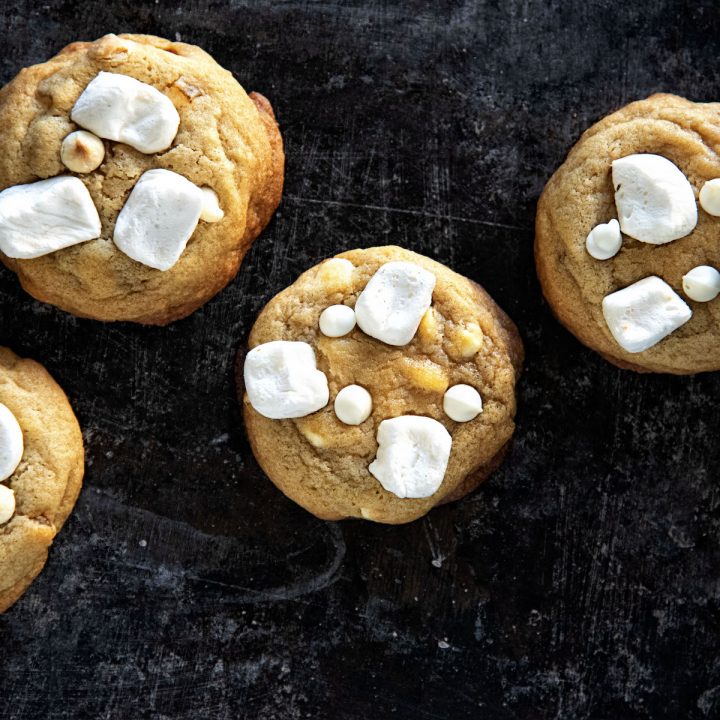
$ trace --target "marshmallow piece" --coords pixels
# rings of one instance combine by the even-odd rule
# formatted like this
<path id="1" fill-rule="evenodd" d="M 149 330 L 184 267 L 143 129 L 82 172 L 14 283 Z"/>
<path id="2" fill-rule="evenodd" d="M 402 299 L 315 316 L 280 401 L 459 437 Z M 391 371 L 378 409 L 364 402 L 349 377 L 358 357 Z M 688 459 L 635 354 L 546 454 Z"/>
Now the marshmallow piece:
<path id="1" fill-rule="evenodd" d="M 68 176 L 59 176 L 28 184 L 12 186 L 0 193 L 0 250 L 8 257 L 22 259 L 36 258 L 79 243 L 99 237 L 101 233 L 101 224 L 97 210 L 87 189 L 79 178 Z"/>
<path id="2" fill-rule="evenodd" d="M 620 227 L 624 233 L 638 240 L 653 244 L 663 244 L 688 235 L 697 225 L 697 209 L 693 189 L 686 177 L 671 161 L 661 156 L 652 154 L 635 154 L 613 161 L 612 166 L 612 176 Z"/>
<path id="3" fill-rule="evenodd" d="M 262 415 L 271 419 L 299 418 L 311 414 L 327 405 L 329 398 L 329 391 L 326 375 L 317 369 L 315 355 L 312 347 L 305 342 L 285 341 L 272 341 L 255 347 L 247 354 L 244 366 L 244 381 L 249 400 L 253 408 Z"/>
<path id="4" fill-rule="evenodd" d="M 14 514 L 16 505 L 14 493 L 12 489 L 4 485 L 0 485 L 0 526 L 10 520 Z"/>
<path id="5" fill-rule="evenodd" d="M 178 113 L 170 99 L 155 88 L 126 75 L 101 71 L 87 86 L 76 102 L 71 112 L 72 121 L 102 138 L 124 143 L 143 153 L 149 154 L 159 152 L 168 148 L 177 134 L 180 120 Z"/>
<path id="6" fill-rule="evenodd" d="M 117 247 L 131 258 L 148 266 L 163 271 L 170 269 L 178 261 L 197 225 L 204 202 L 204 195 L 198 187 L 181 175 L 165 169 L 153 169 L 144 173 L 134 187 L 117 218 L 113 238 Z"/>
<path id="7" fill-rule="evenodd" d="M 24 447 L 22 431 L 18 422 L 13 413 L 4 404 L 0 404 L 0 481 L 4 481 L 14 473 L 22 458 Z"/>
<path id="8" fill-rule="evenodd" d="M 720 273 L 715 268 L 705 265 L 694 267 L 683 278 L 683 289 L 686 295 L 691 299 L 698 302 L 708 302 L 714 299 L 720 292 Z"/>
<path id="9" fill-rule="evenodd" d="M 319 320 L 320 331 L 327 337 L 340 337 L 346 335 L 354 329 L 356 322 L 355 313 L 353 309 L 344 305 L 334 305 L 326 308 L 321 314 Z"/>
<path id="10" fill-rule="evenodd" d="M 483 406 L 481 396 L 475 388 L 466 384 L 458 384 L 449 388 L 445 393 L 443 400 L 443 408 L 446 414 L 453 420 L 457 422 L 467 422 L 473 419 L 482 412 Z"/>
<path id="11" fill-rule="evenodd" d="M 369 392 L 364 388 L 358 385 L 350 385 L 341 389 L 338 393 L 335 399 L 334 406 L 335 413 L 339 420 L 345 424 L 350 425 L 359 425 L 368 418 L 372 410 L 372 398 Z"/>
<path id="12" fill-rule="evenodd" d="M 709 214 L 713 216 L 720 216 L 720 178 L 715 178 L 704 183 L 699 194 L 699 201 L 702 208 Z"/>
<path id="13" fill-rule="evenodd" d="M 622 348 L 631 353 L 641 352 L 653 346 L 681 326 L 691 318 L 693 312 L 668 284 L 658 277 L 650 276 L 605 297 L 602 304 L 605 320 L 614 338 Z"/>
<path id="14" fill-rule="evenodd" d="M 357 323 L 366 334 L 390 345 L 403 346 L 411 342 L 425 313 L 430 306 L 436 279 L 432 273 L 413 263 L 402 261 L 393 261 L 385 264 L 378 269 L 358 298 L 355 307 Z"/>
<path id="15" fill-rule="evenodd" d="M 209 223 L 219 222 L 224 216 L 224 212 L 220 206 L 218 196 L 212 188 L 208 187 L 202 187 L 201 189 L 203 196 L 204 203 L 201 212 L 200 219 Z"/>
<path id="16" fill-rule="evenodd" d="M 405 415 L 382 421 L 379 426 L 377 435 L 378 449 L 376 459 L 369 465 L 369 471 L 381 484 L 385 489 L 401 498 L 421 498 L 431 496 L 442 484 L 451 451 L 452 437 L 441 423 L 431 418 L 422 416 Z"/>
<path id="17" fill-rule="evenodd" d="M 594 258 L 600 260 L 606 260 L 616 255 L 622 244 L 622 236 L 619 224 L 616 219 L 611 219 L 608 223 L 596 225 L 588 235 L 586 241 L 586 248 L 588 253 Z"/>
<path id="18" fill-rule="evenodd" d="M 105 150 L 102 140 L 95 135 L 84 130 L 80 130 L 71 133 L 64 138 L 61 147 L 61 161 L 71 172 L 82 173 L 88 173 L 93 171 L 103 162 Z"/>

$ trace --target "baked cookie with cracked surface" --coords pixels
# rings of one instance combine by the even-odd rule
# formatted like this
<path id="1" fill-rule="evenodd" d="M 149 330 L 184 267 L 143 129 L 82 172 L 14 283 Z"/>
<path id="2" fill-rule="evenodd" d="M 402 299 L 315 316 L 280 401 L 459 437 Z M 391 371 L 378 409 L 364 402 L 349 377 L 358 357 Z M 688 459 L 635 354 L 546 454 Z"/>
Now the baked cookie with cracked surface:
<path id="1" fill-rule="evenodd" d="M 248 95 L 234 78 L 199 47 L 145 35 L 108 35 L 97 41 L 72 43 L 50 61 L 24 69 L 0 93 L 0 221 L 0 259 L 17 274 L 24 289 L 36 298 L 79 316 L 108 321 L 121 320 L 160 325 L 187 316 L 222 289 L 236 274 L 247 249 L 269 221 L 281 198 L 284 167 L 282 140 L 269 102 L 256 92 Z"/>
<path id="2" fill-rule="evenodd" d="M 535 257 L 543 292 L 557 318 L 582 342 L 614 364 L 631 370 L 687 374 L 720 369 L 720 242 L 720 103 L 695 103 L 674 95 L 658 94 L 630 104 L 603 119 L 585 132 L 546 186 L 539 201 L 536 224 Z"/>
<path id="3" fill-rule="evenodd" d="M 286 495 L 321 519 L 356 517 L 387 523 L 405 523 L 425 515 L 433 506 L 458 499 L 475 489 L 502 462 L 514 430 L 515 388 L 523 358 L 522 342 L 513 323 L 480 286 L 431 259 L 397 247 L 390 246 L 345 252 L 310 269 L 268 303 L 259 316 L 249 336 L 249 351 L 238 353 L 237 378 L 247 431 L 255 457 L 268 476 Z"/>
<path id="4" fill-rule="evenodd" d="M 45 565 L 51 543 L 70 513 L 80 492 L 84 470 L 84 452 L 81 431 L 65 394 L 43 367 L 34 361 L 20 358 L 7 348 L 0 348 L 0 613 L 18 600 Z"/>

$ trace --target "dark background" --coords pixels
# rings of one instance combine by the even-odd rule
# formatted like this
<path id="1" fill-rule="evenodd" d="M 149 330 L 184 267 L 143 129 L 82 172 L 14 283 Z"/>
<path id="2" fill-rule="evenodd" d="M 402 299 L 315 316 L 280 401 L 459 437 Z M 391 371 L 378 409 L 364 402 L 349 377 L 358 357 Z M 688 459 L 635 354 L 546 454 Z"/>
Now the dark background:
<path id="1" fill-rule="evenodd" d="M 425 2 L 108 2 L 0 2 L 2 83 L 71 42 L 115 31 L 149 32 L 200 44 L 249 89 L 264 92 L 275 106 L 287 148 L 287 185 L 281 208 L 229 287 L 194 315 L 163 330 L 79 320 L 28 298 L 8 271 L 0 270 L 0 342 L 44 363 L 68 392 L 84 429 L 88 465 L 84 490 L 40 577 L 0 622 L 0 716 L 4 718 L 353 719 L 720 718 L 719 375 L 684 378 L 641 376 L 618 370 L 585 349 L 554 321 L 540 294 L 532 259 L 534 208 L 544 183 L 588 124 L 624 103 L 664 89 L 698 100 L 718 100 L 720 17 L 715 3 L 487 1 Z M 476 494 L 405 527 L 320 522 L 283 497 L 258 470 L 245 438 L 232 380 L 233 357 L 262 305 L 306 268 L 343 249 L 393 242 L 427 254 L 481 282 L 518 323 L 527 347 L 527 368 L 520 385 L 517 440 L 504 467 Z"/>

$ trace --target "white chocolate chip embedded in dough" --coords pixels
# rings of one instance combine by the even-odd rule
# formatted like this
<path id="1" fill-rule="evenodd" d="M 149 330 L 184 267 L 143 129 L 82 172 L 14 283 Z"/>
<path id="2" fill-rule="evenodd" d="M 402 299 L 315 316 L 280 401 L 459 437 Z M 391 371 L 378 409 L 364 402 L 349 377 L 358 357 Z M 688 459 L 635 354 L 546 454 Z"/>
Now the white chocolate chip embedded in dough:
<path id="1" fill-rule="evenodd" d="M 355 310 L 358 326 L 368 335 L 393 346 L 404 346 L 411 342 L 423 316 L 430 306 L 436 279 L 432 273 L 413 263 L 404 261 L 392 261 L 381 266 L 371 278 L 357 300 Z"/>
<path id="2" fill-rule="evenodd" d="M 11 519 L 15 512 L 16 504 L 14 493 L 12 489 L 4 485 L 0 485 L 0 525 L 6 523 Z"/>
<path id="3" fill-rule="evenodd" d="M 178 112 L 169 98 L 152 86 L 129 76 L 116 73 L 100 72 L 87 86 L 76 102 L 71 112 L 73 122 L 103 138 L 124 143 L 143 153 L 152 154 L 169 148 L 177 133 L 180 120 Z"/>
<path id="4" fill-rule="evenodd" d="M 319 326 L 322 333 L 328 337 L 340 337 L 346 335 L 352 331 L 356 323 L 355 313 L 353 309 L 344 305 L 333 305 L 326 308 L 321 314 L 319 320 Z"/>
<path id="5" fill-rule="evenodd" d="M 153 169 L 144 173 L 134 187 L 117 218 L 113 239 L 119 249 L 133 259 L 155 269 L 165 271 L 173 267 L 183 252 L 198 223 L 204 202 L 203 192 L 198 187 L 181 175 L 165 169 Z"/>
<path id="6" fill-rule="evenodd" d="M 446 392 L 443 399 L 443 408 L 446 414 L 453 420 L 457 422 L 467 422 L 472 420 L 482 412 L 483 406 L 481 396 L 475 388 L 466 384 L 458 384 L 449 388 Z"/>
<path id="7" fill-rule="evenodd" d="M 209 223 L 214 223 L 220 221 L 224 216 L 224 212 L 220 206 L 218 196 L 212 188 L 208 187 L 202 187 L 201 190 L 203 194 L 203 206 L 201 212 L 200 219 Z"/>
<path id="8" fill-rule="evenodd" d="M 339 292 L 347 290 L 352 284 L 354 269 L 354 265 L 348 260 L 344 258 L 330 258 L 321 264 L 318 271 L 318 275 L 328 292 Z"/>
<path id="9" fill-rule="evenodd" d="M 80 129 L 71 133 L 64 138 L 61 147 L 61 161 L 71 172 L 80 173 L 89 173 L 98 168 L 104 159 L 105 149 L 102 140 L 94 134 Z"/>
<path id="10" fill-rule="evenodd" d="M 611 333 L 620 346 L 630 353 L 637 353 L 649 349 L 685 323 L 692 317 L 692 311 L 673 289 L 659 277 L 650 276 L 605 297 L 602 304 L 604 316 Z"/>
<path id="11" fill-rule="evenodd" d="M 382 421 L 379 426 L 377 435 L 378 449 L 376 459 L 369 465 L 369 471 L 381 484 L 385 489 L 401 498 L 420 498 L 427 497 L 435 493 L 441 485 L 445 475 L 452 445 L 452 437 L 441 423 L 429 417 L 405 415 Z"/>
<path id="12" fill-rule="evenodd" d="M 22 458 L 24 449 L 23 435 L 19 424 L 13 413 L 4 404 L 0 404 L 0 481 L 4 481 L 14 473 Z"/>
<path id="13" fill-rule="evenodd" d="M 704 211 L 713 216 L 720 216 L 720 178 L 716 178 L 705 182 L 699 193 L 699 202 Z"/>
<path id="14" fill-rule="evenodd" d="M 661 156 L 652 154 L 635 154 L 613 161 L 612 166 L 612 176 L 619 221 L 622 232 L 640 241 L 653 244 L 663 244 L 683 237 L 691 233 L 697 223 L 697 208 L 693 189 L 686 177 L 671 161 Z"/>
<path id="15" fill-rule="evenodd" d="M 341 389 L 338 393 L 335 399 L 334 406 L 335 413 L 339 420 L 345 424 L 350 425 L 359 425 L 369 417 L 372 410 L 372 398 L 369 392 L 364 388 L 358 385 L 350 385 Z"/>
<path id="16" fill-rule="evenodd" d="M 326 406 L 330 397 L 326 375 L 317 369 L 315 355 L 312 347 L 305 342 L 285 341 L 272 341 L 253 348 L 246 356 L 244 367 L 244 378 L 245 388 L 251 405 L 260 414 L 271 419 L 283 419 L 304 417 Z"/>
<path id="17" fill-rule="evenodd" d="M 683 276 L 683 289 L 686 295 L 691 299 L 698 302 L 708 302 L 715 299 L 720 292 L 720 272 L 711 266 L 703 265 L 694 268 Z"/>
<path id="18" fill-rule="evenodd" d="M 599 224 L 593 228 L 586 238 L 586 251 L 594 258 L 600 260 L 606 260 L 611 258 L 617 254 L 622 244 L 622 236 L 619 224 L 616 219 L 612 219 L 607 223 Z"/>
<path id="19" fill-rule="evenodd" d="M 8 188 L 0 193 L 0 250 L 8 257 L 26 259 L 39 257 L 73 245 L 99 237 L 101 233 L 101 224 L 97 210 L 87 189 L 80 179 L 72 176 L 59 176 L 53 178 Z"/>

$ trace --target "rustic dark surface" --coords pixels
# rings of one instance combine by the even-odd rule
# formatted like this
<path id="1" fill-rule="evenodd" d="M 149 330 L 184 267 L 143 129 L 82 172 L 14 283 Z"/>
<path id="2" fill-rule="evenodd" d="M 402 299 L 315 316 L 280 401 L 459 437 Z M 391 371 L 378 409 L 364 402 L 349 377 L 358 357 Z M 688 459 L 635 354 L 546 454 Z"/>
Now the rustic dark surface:
<path id="1" fill-rule="evenodd" d="M 47 567 L 22 600 L 0 620 L 0 718 L 355 719 L 720 718 L 720 491 L 718 487 L 718 375 L 683 378 L 640 376 L 617 370 L 582 347 L 554 321 L 541 297 L 532 262 L 533 214 L 542 186 L 584 128 L 615 107 L 662 89 L 700 100 L 718 99 L 720 18 L 714 4 L 534 1 L 324 2 L 84 2 L 0 2 L 3 47 L 0 78 L 5 83 L 23 66 L 45 60 L 68 42 L 114 31 L 150 32 L 201 44 L 249 89 L 263 91 L 274 103 L 287 145 L 285 202 L 232 284 L 202 310 L 164 330 L 81 321 L 28 298 L 8 271 L 0 270 L 0 342 L 44 363 L 69 393 L 84 428 L 88 476 L 76 510 L 53 548 Z M 505 466 L 476 494 L 406 527 L 320 522 L 284 498 L 258 470 L 246 442 L 232 384 L 232 359 L 262 305 L 306 268 L 341 249 L 391 242 L 426 253 L 481 282 L 518 323 L 527 346 L 527 369 L 520 386 L 517 440 Z"/>

